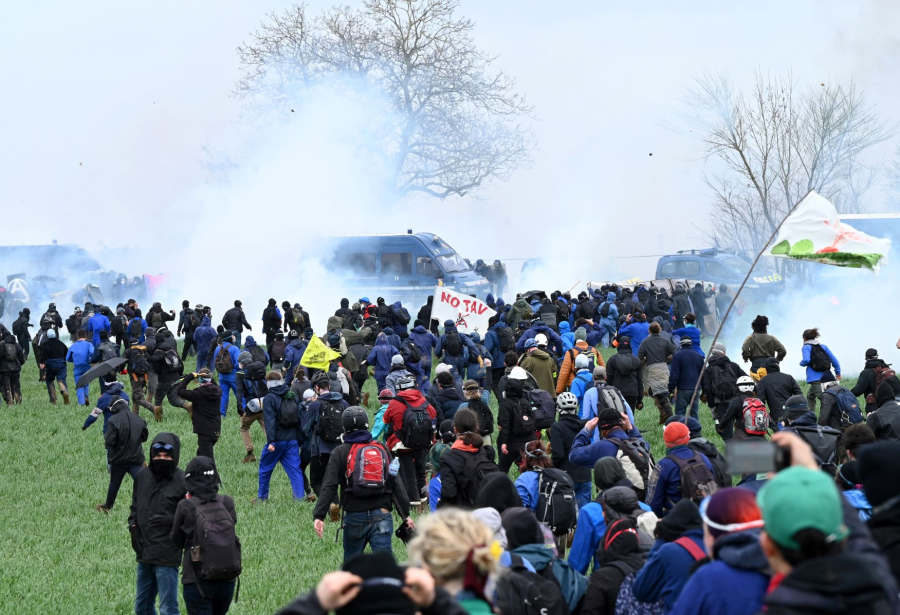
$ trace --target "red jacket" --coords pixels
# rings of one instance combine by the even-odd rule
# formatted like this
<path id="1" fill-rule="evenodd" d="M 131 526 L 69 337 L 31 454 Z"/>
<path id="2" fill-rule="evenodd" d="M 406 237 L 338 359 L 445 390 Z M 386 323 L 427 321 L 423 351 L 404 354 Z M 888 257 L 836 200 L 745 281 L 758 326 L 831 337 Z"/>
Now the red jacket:
<path id="1" fill-rule="evenodd" d="M 421 392 L 415 389 L 411 389 L 398 392 L 395 399 L 390 402 L 383 416 L 383 422 L 392 427 L 392 432 L 387 441 L 387 448 L 393 451 L 395 446 L 400 442 L 399 435 L 401 431 L 403 423 L 403 417 L 408 406 L 396 398 L 402 398 L 408 402 L 409 406 L 419 406 L 427 402 Z M 429 403 L 427 411 L 432 421 L 436 418 L 436 411 Z"/>

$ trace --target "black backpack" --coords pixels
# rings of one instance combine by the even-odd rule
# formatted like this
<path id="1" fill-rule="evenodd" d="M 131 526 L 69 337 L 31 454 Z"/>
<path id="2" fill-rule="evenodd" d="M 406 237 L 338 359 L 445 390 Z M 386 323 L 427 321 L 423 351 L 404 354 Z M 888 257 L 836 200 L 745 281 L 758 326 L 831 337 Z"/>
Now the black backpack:
<path id="1" fill-rule="evenodd" d="M 610 309 L 610 305 L 612 305 L 608 302 L 604 302 L 601 307 L 599 312 L 601 317 L 605 318 L 609 317 Z"/>
<path id="2" fill-rule="evenodd" d="M 220 374 L 231 374 L 234 370 L 234 364 L 229 351 L 231 344 L 225 342 L 222 345 L 215 357 L 214 364 L 216 371 Z"/>
<path id="3" fill-rule="evenodd" d="M 828 354 L 819 344 L 808 344 L 810 347 L 810 356 L 809 367 L 816 372 L 822 372 L 822 373 L 830 371 L 832 367 L 832 363 Z"/>
<path id="4" fill-rule="evenodd" d="M 724 366 L 709 366 L 713 385 L 713 393 L 715 397 L 715 403 L 722 403 L 732 400 L 738 393 L 737 382 L 737 378 L 728 364 Z"/>
<path id="5" fill-rule="evenodd" d="M 98 349 L 101 361 L 106 361 L 117 357 L 118 346 L 112 342 L 107 341 L 99 344 Z"/>
<path id="6" fill-rule="evenodd" d="M 468 400 L 468 409 L 475 412 L 478 424 L 478 434 L 482 436 L 489 436 L 493 434 L 494 430 L 494 417 L 489 405 L 481 399 Z"/>
<path id="7" fill-rule="evenodd" d="M 556 405 L 551 395 L 546 391 L 539 389 L 528 389 L 523 392 L 523 398 L 526 399 L 532 408 L 535 422 L 534 427 L 539 430 L 549 429 L 555 421 L 556 413 Z"/>
<path id="8" fill-rule="evenodd" d="M 140 318 L 136 318 L 132 319 L 129 325 L 129 336 L 136 339 L 140 339 L 143 331 L 143 326 Z"/>
<path id="9" fill-rule="evenodd" d="M 380 304 L 376 309 L 376 315 L 378 324 L 383 328 L 391 326 L 392 309 L 388 305 L 384 304 Z"/>
<path id="10" fill-rule="evenodd" d="M 406 405 L 402 421 L 402 425 L 398 435 L 400 440 L 406 448 L 417 450 L 426 450 L 432 445 L 434 431 L 433 424 L 428 412 L 429 403 L 426 399 L 420 406 L 412 406 L 403 398 L 397 395 L 394 399 Z"/>
<path id="11" fill-rule="evenodd" d="M 111 332 L 116 335 L 124 334 L 128 325 L 128 321 L 126 316 L 121 314 L 116 316 L 112 319 L 111 326 Z"/>
<path id="12" fill-rule="evenodd" d="M 279 362 L 283 362 L 285 358 L 285 354 L 286 344 L 284 340 L 275 339 L 272 344 L 271 357 L 272 363 Z"/>
<path id="13" fill-rule="evenodd" d="M 150 364 L 148 358 L 147 350 L 146 346 L 134 344 L 129 349 L 130 362 L 129 367 L 130 372 L 139 375 L 147 374 L 150 369 Z"/>
<path id="14" fill-rule="evenodd" d="M 634 436 L 626 439 L 608 438 L 607 441 L 615 444 L 621 453 L 617 456 L 622 464 L 628 479 L 639 489 L 647 489 L 650 483 L 649 476 L 656 466 L 652 455 L 644 446 L 640 440 Z"/>
<path id="15" fill-rule="evenodd" d="M 343 316 L 342 327 L 344 329 L 356 330 L 356 325 L 358 321 L 359 315 L 352 311 L 347 313 Z"/>
<path id="16" fill-rule="evenodd" d="M 451 331 L 446 333 L 446 350 L 449 355 L 456 357 L 462 355 L 462 343 L 459 337 L 459 333 L 456 331 Z"/>
<path id="17" fill-rule="evenodd" d="M 317 433 L 321 438 L 327 442 L 340 442 L 343 434 L 342 417 L 344 409 L 342 400 L 335 400 L 331 399 L 322 402 L 320 409 L 320 414 Z"/>
<path id="18" fill-rule="evenodd" d="M 44 330 L 48 330 L 56 326 L 56 322 L 53 316 L 46 312 L 41 318 L 39 324 L 40 328 Z"/>
<path id="19" fill-rule="evenodd" d="M 408 325 L 410 321 L 410 316 L 408 311 L 404 307 L 400 307 L 402 308 L 392 310 L 393 316 L 396 322 L 401 325 Z"/>
<path id="20" fill-rule="evenodd" d="M 11 342 L 4 343 L 4 354 L 6 359 L 10 361 L 15 361 L 17 356 L 17 347 L 15 343 Z"/>
<path id="21" fill-rule="evenodd" d="M 241 544 L 236 535 L 234 520 L 224 505 L 222 496 L 217 495 L 214 499 L 208 502 L 201 502 L 199 498 L 191 498 L 187 500 L 194 507 L 196 518 L 194 537 L 195 544 L 190 547 L 190 559 L 199 581 L 232 581 L 240 575 L 242 570 L 241 559 Z"/>
<path id="22" fill-rule="evenodd" d="M 563 597 L 558 583 L 528 569 L 520 555 L 510 554 L 511 562 L 504 575 L 498 575 L 494 599 L 494 604 L 500 612 L 510 615 L 569 615 L 569 609 Z"/>
<path id="23" fill-rule="evenodd" d="M 482 449 L 474 453 L 459 453 L 467 456 L 462 473 L 458 478 L 460 503 L 470 506 L 475 505 L 477 495 L 480 490 L 486 476 L 500 471 L 498 466 L 485 450 Z"/>
<path id="24" fill-rule="evenodd" d="M 718 489 L 718 485 L 712 472 L 703 461 L 700 453 L 692 450 L 692 457 L 688 459 L 682 459 L 675 455 L 666 456 L 676 464 L 679 469 L 682 492 L 682 498 L 691 500 L 699 505 L 705 498 L 714 494 Z"/>
<path id="25" fill-rule="evenodd" d="M 259 345 L 255 345 L 246 350 L 251 354 L 253 360 L 260 363 L 265 366 L 268 363 L 265 352 Z"/>
<path id="26" fill-rule="evenodd" d="M 163 359 L 166 367 L 172 372 L 182 373 L 183 369 L 183 364 L 176 350 L 170 349 L 165 351 Z"/>
<path id="27" fill-rule="evenodd" d="M 300 409 L 296 398 L 292 392 L 288 392 L 283 396 L 278 415 L 278 426 L 285 428 L 295 428 L 299 426 Z"/>
<path id="28" fill-rule="evenodd" d="M 405 361 L 409 363 L 418 363 L 422 361 L 422 356 L 414 342 L 407 338 L 401 344 L 401 353 Z"/>
<path id="29" fill-rule="evenodd" d="M 577 507 L 574 489 L 574 484 L 571 478 L 565 471 L 554 468 L 543 468 L 535 470 L 539 473 L 539 491 L 537 507 L 535 512 L 538 520 L 548 526 L 553 533 L 558 536 L 565 535 L 575 526 L 577 518 Z"/>
<path id="30" fill-rule="evenodd" d="M 569 316 L 570 314 L 570 310 L 569 305 L 561 301 L 557 301 L 556 304 L 561 321 L 560 322 L 564 321 L 568 321 Z"/>
<path id="31" fill-rule="evenodd" d="M 813 454 L 822 469 L 828 472 L 833 476 L 836 472 L 838 466 L 847 460 L 846 448 L 843 441 L 843 432 L 826 426 L 817 425 L 815 426 L 805 426 L 791 427 L 812 449 Z"/>
<path id="32" fill-rule="evenodd" d="M 497 328 L 498 339 L 499 337 L 499 345 L 501 352 L 505 353 L 514 350 L 515 346 L 515 337 L 512 330 L 508 327 Z"/>
<path id="33" fill-rule="evenodd" d="M 529 400 L 523 397 L 516 401 L 513 411 L 512 424 L 511 430 L 513 436 L 520 437 L 531 435 L 533 436 L 537 428 L 535 424 L 535 416 L 533 408 Z"/>

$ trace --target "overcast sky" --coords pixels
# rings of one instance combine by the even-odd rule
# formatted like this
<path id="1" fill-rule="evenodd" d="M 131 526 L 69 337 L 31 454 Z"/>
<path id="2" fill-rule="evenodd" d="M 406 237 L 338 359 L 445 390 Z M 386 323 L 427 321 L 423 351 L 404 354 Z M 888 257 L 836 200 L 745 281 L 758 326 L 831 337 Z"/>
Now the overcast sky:
<path id="1" fill-rule="evenodd" d="M 380 232 L 402 232 L 407 228 L 439 232 L 466 257 L 477 258 L 540 256 L 601 232 L 606 256 L 649 254 L 697 245 L 709 197 L 702 180 L 705 167 L 698 144 L 683 128 L 678 114 L 686 87 L 698 73 L 724 71 L 740 84 L 748 83 L 757 69 L 780 77 L 790 71 L 802 83 L 855 79 L 888 122 L 900 120 L 897 102 L 900 11 L 896 2 L 761 1 L 752 3 L 666 2 L 624 3 L 463 0 L 459 13 L 476 20 L 476 44 L 500 57 L 497 64 L 512 75 L 534 106 L 539 142 L 532 168 L 519 171 L 480 200 L 409 202 L 364 226 Z M 251 181 L 230 195 L 216 194 L 222 208 L 198 204 L 202 219 L 189 215 L 208 176 L 199 164 L 204 144 L 227 151 L 233 144 L 239 103 L 229 96 L 239 72 L 235 48 L 268 12 L 286 8 L 285 2 L 198 0 L 176 3 L 18 3 L 7 7 L 0 29 L 2 64 L 0 186 L 6 242 L 74 242 L 89 248 L 164 246 L 175 254 L 206 228 L 237 237 L 270 233 L 295 195 L 303 194 L 302 157 L 292 161 L 293 151 L 276 148 L 258 163 L 263 178 L 293 168 L 299 185 L 275 182 L 280 190 L 266 191 Z M 337 190 L 334 202 L 345 216 L 364 217 L 354 193 Z M 339 173 L 320 168 L 332 186 L 346 182 Z M 341 150 L 318 164 L 342 166 Z M 890 159 L 896 143 L 882 146 L 877 154 Z M 312 13 L 333 3 L 311 1 Z M 874 192 L 871 209 L 878 210 L 880 196 Z"/>

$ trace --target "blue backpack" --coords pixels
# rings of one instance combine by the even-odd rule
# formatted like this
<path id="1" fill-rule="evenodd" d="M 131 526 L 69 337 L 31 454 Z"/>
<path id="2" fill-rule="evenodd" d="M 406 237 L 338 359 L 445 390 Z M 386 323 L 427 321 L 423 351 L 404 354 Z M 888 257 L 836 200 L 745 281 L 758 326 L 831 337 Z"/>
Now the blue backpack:
<path id="1" fill-rule="evenodd" d="M 841 427 L 845 429 L 850 426 L 856 424 L 861 423 L 863 419 L 859 406 L 858 400 L 849 390 L 842 386 L 838 385 L 829 388 L 824 393 L 834 395 L 836 407 L 840 413 Z"/>

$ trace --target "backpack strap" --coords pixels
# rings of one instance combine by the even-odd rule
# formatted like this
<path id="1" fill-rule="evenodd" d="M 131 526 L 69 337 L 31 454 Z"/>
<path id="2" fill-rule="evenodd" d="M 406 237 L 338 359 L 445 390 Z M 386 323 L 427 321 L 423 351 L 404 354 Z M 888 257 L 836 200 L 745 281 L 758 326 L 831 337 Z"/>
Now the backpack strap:
<path id="1" fill-rule="evenodd" d="M 699 561 L 707 557 L 707 555 L 693 540 L 686 536 L 682 536 L 673 542 L 682 547 L 693 557 L 695 561 Z"/>

